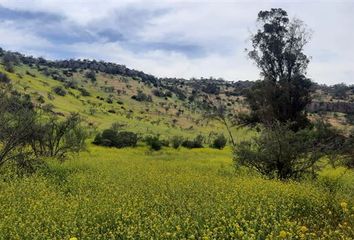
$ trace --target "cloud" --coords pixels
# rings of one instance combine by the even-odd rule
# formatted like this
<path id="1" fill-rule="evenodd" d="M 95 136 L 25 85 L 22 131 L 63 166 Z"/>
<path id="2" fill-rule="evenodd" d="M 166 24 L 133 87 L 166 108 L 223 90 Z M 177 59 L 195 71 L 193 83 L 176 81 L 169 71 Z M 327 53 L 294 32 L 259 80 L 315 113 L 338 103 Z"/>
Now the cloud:
<path id="1" fill-rule="evenodd" d="M 222 77 L 229 80 L 248 79 L 255 79 L 259 77 L 258 71 L 246 56 L 244 49 L 249 46 L 249 32 L 255 30 L 255 22 L 258 10 L 281 7 L 287 10 L 290 16 L 295 16 L 303 20 L 314 32 L 312 40 L 305 50 L 312 58 L 308 73 L 313 80 L 322 83 L 331 83 L 345 82 L 354 85 L 354 43 L 354 32 L 350 30 L 354 21 L 354 2 L 345 0 L 340 2 L 326 1 L 311 2 L 261 1 L 177 1 L 107 0 L 79 0 L 75 1 L 35 0 L 18 2 L 9 0 L 0 0 L 0 43 L 2 47 L 30 54 L 52 58 L 93 58 L 120 63 L 158 76 L 181 77 Z"/>

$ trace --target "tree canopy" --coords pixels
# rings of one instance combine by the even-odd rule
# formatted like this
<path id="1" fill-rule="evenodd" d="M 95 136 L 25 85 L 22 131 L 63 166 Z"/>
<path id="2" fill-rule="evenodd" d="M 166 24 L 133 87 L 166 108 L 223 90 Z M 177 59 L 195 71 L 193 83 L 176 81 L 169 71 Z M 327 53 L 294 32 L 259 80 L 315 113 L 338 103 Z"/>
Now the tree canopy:
<path id="1" fill-rule="evenodd" d="M 246 95 L 252 112 L 252 117 L 253 121 L 261 122 L 266 124 L 270 124 L 276 121 L 293 123 L 292 129 L 299 129 L 305 127 L 308 123 L 304 109 L 311 100 L 311 91 L 312 83 L 310 79 L 306 78 L 306 70 L 310 59 L 304 53 L 304 47 L 308 42 L 310 38 L 310 33 L 306 28 L 303 22 L 297 19 L 290 20 L 286 11 L 279 8 L 266 11 L 260 11 L 257 20 L 259 27 L 255 34 L 251 35 L 252 41 L 252 49 L 247 50 L 249 57 L 253 60 L 260 70 L 262 80 L 258 82 L 250 89 Z"/>

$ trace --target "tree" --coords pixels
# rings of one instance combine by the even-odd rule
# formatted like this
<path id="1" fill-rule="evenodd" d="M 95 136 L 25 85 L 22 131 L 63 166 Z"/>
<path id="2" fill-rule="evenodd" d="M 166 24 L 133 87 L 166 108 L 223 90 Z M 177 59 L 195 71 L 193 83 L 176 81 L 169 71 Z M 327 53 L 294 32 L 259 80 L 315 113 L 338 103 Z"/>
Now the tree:
<path id="1" fill-rule="evenodd" d="M 63 120 L 59 120 L 56 116 L 50 116 L 49 120 L 44 120 L 38 119 L 33 132 L 29 141 L 31 147 L 36 156 L 54 157 L 62 160 L 66 157 L 68 153 L 78 153 L 86 148 L 86 140 L 88 136 L 87 131 L 85 131 L 81 124 L 82 122 L 79 114 L 73 113 L 67 117 Z"/>
<path id="2" fill-rule="evenodd" d="M 89 79 L 93 82 L 96 82 L 96 75 L 95 71 L 91 70 L 87 72 L 86 71 L 85 77 Z"/>
<path id="3" fill-rule="evenodd" d="M 277 178 L 283 180 L 292 178 L 297 179 L 301 177 L 306 173 L 315 174 L 316 163 L 324 156 L 336 151 L 343 143 L 343 137 L 334 129 L 328 124 L 322 122 L 316 123 L 315 127 L 303 129 L 295 132 L 289 129 L 288 125 L 277 122 L 270 127 L 264 128 L 260 135 L 249 141 L 245 141 L 238 143 L 234 151 L 234 159 L 236 164 L 242 165 L 253 169 L 270 178 Z"/>
<path id="4" fill-rule="evenodd" d="M 19 64 L 19 60 L 17 56 L 15 54 L 10 52 L 6 52 L 3 57 L 3 63 L 6 71 L 10 72 L 14 72 L 14 65 L 15 65 Z"/>
<path id="5" fill-rule="evenodd" d="M 251 114 L 253 121 L 261 122 L 265 124 L 271 124 L 276 121 L 292 123 L 291 128 L 297 130 L 305 127 L 308 123 L 305 110 L 306 105 L 312 100 L 310 95 L 312 83 L 306 76 L 306 70 L 310 59 L 303 53 L 304 47 L 309 42 L 310 34 L 303 22 L 297 19 L 290 21 L 286 11 L 280 8 L 276 9 L 273 8 L 269 11 L 260 11 L 257 20 L 260 26 L 256 33 L 251 36 L 252 40 L 252 50 L 247 50 L 250 57 L 261 71 L 262 80 L 255 84 L 248 92 L 246 96 L 251 109 Z"/>
<path id="6" fill-rule="evenodd" d="M 14 161 L 19 156 L 26 150 L 25 146 L 33 131 L 33 128 L 35 121 L 36 114 L 33 109 L 33 105 L 28 97 L 24 96 L 16 95 L 12 95 L 6 90 L 1 90 L 0 95 L 0 162 L 0 166 L 9 161 Z"/>

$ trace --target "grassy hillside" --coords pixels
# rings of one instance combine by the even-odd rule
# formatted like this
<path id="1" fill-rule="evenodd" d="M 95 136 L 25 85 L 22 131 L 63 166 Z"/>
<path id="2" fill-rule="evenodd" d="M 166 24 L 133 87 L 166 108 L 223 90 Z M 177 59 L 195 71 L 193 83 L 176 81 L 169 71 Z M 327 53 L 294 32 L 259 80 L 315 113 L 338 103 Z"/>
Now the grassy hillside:
<path id="1" fill-rule="evenodd" d="M 318 181 L 290 182 L 286 183 L 274 180 L 264 180 L 256 174 L 241 168 L 237 170 L 232 166 L 230 149 L 221 150 L 201 149 L 190 150 L 182 149 L 178 151 L 169 149 L 152 153 L 143 147 L 119 150 L 90 146 L 90 151 L 61 164 L 51 162 L 50 169 L 25 178 L 9 182 L 0 181 L 0 202 L 2 209 L 0 213 L 0 239 L 69 239 L 73 237 L 80 239 L 352 239 L 354 235 L 354 194 L 353 173 L 347 172 L 339 180 L 339 186 L 334 187 L 335 179 L 343 174 L 343 169 L 324 171 Z M 332 193 L 327 190 L 332 186 Z"/>
<path id="2" fill-rule="evenodd" d="M 174 136 L 193 138 L 199 133 L 206 137 L 205 148 L 192 149 L 164 147 L 159 151 L 152 151 L 140 140 L 137 147 L 120 149 L 95 146 L 88 142 L 88 150 L 61 162 L 43 157 L 44 163 L 32 174 L 21 174 L 10 164 L 0 170 L 0 239 L 224 239 L 354 239 L 354 172 L 348 169 L 328 167 L 319 171 L 318 179 L 303 179 L 298 182 L 270 180 L 247 168 L 234 166 L 232 148 L 228 146 L 222 150 L 207 148 L 210 133 L 226 133 L 224 126 L 216 121 L 209 121 L 204 116 L 205 106 L 220 101 L 226 104 L 233 114 L 244 107 L 241 90 L 249 86 L 250 82 L 243 82 L 241 86 L 218 80 L 203 80 L 159 79 L 118 65 L 93 61 L 68 61 L 50 62 L 40 59 L 25 58 L 14 66 L 13 71 L 5 71 L 5 65 L 0 65 L 0 71 L 10 77 L 14 91 L 29 95 L 36 106 L 36 111 L 54 114 L 61 118 L 78 111 L 93 130 L 102 130 L 117 122 L 124 125 L 124 129 L 131 130 L 141 135 L 160 134 L 162 139 L 168 139 Z M 256 134 L 254 130 L 232 128 L 236 141 L 244 140 Z M 95 71 L 95 80 L 88 77 L 89 71 Z M 320 115 L 314 113 L 310 117 L 314 119 Z M 319 164 L 327 163 L 325 158 Z"/>
<path id="3" fill-rule="evenodd" d="M 5 71 L 4 66 L 0 65 L 0 72 L 6 73 L 10 78 L 15 89 L 23 93 L 29 94 L 40 110 L 53 112 L 60 116 L 65 116 L 72 112 L 77 112 L 81 114 L 90 125 L 99 129 L 108 128 L 112 123 L 117 122 L 124 124 L 126 129 L 135 131 L 142 134 L 154 133 L 166 136 L 180 135 L 188 137 L 192 137 L 198 134 L 202 134 L 206 136 L 212 132 L 225 132 L 224 127 L 217 122 L 208 120 L 203 118 L 203 112 L 197 104 L 186 100 L 181 100 L 174 94 L 170 97 L 158 97 L 153 95 L 152 91 L 158 89 L 153 86 L 132 78 L 119 75 L 113 75 L 100 72 L 96 74 L 96 81 L 92 82 L 85 75 L 86 71 L 81 71 L 75 72 L 71 77 L 65 77 L 65 81 L 56 80 L 50 75 L 48 76 L 43 73 L 43 68 L 33 67 L 24 64 L 20 64 L 15 67 L 14 73 Z M 131 98 L 138 93 L 138 90 L 152 98 L 152 102 L 144 101 L 138 101 Z M 59 86 L 67 92 L 66 96 L 61 96 L 55 93 L 52 89 Z M 58 69 L 44 68 L 50 72 L 54 72 L 60 76 L 65 76 L 62 69 Z M 235 130 L 236 135 L 241 135 L 248 134 L 246 130 Z M 79 89 L 84 89 L 88 92 L 89 96 L 84 96 Z M 186 93 L 192 90 L 186 86 Z M 68 83 L 73 83 L 73 87 L 68 87 Z M 230 99 L 221 94 L 221 98 Z M 216 96 L 209 95 L 211 99 Z"/>

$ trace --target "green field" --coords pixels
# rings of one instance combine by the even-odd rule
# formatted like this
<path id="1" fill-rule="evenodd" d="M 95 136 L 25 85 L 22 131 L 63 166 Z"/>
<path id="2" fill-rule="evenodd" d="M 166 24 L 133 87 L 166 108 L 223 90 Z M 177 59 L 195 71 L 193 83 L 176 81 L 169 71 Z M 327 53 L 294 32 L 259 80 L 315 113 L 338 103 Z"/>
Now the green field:
<path id="1" fill-rule="evenodd" d="M 342 169 L 326 169 L 316 181 L 284 182 L 263 179 L 250 170 L 233 168 L 231 149 L 215 150 L 209 148 L 189 150 L 183 148 L 179 150 L 165 148 L 159 152 L 151 152 L 144 146 L 119 150 L 94 146 L 90 146 L 89 151 L 71 158 L 62 164 L 48 159 L 49 167 L 33 175 L 8 180 L 3 173 L 4 181 L 0 181 L 0 239 L 183 239 L 354 239 L 354 177 L 353 172 L 346 172 Z"/>
<path id="2" fill-rule="evenodd" d="M 39 113 L 55 114 L 62 118 L 76 111 L 84 118 L 85 126 L 91 126 L 91 134 L 110 127 L 112 123 L 124 124 L 124 130 L 136 132 L 141 140 L 147 135 L 158 135 L 163 141 L 178 136 L 191 139 L 202 133 L 205 139 L 204 148 L 176 150 L 165 146 L 161 151 L 153 152 L 139 140 L 139 147 L 120 149 L 100 147 L 89 144 L 87 152 L 72 156 L 62 163 L 53 159 L 44 159 L 45 165 L 32 174 L 19 175 L 10 167 L 0 169 L 0 239 L 195 239 L 354 239 L 354 171 L 346 169 L 326 167 L 320 171 L 317 179 L 304 179 L 298 182 L 266 179 L 250 169 L 234 166 L 232 148 L 228 146 L 223 150 L 208 149 L 211 134 L 223 133 L 228 137 L 225 127 L 217 121 L 207 121 L 195 103 L 181 100 L 175 95 L 166 99 L 152 96 L 152 102 L 139 102 L 130 98 L 139 90 L 150 95 L 155 87 L 127 77 L 97 73 L 97 82 L 86 81 L 84 72 L 77 72 L 67 81 L 74 81 L 89 92 L 91 96 L 83 96 L 78 89 L 66 87 L 67 95 L 60 96 L 52 92 L 55 86 L 64 87 L 64 83 L 45 75 L 34 67 L 19 65 L 14 73 L 7 73 L 15 90 L 30 95 Z M 244 128 L 233 128 L 232 131 L 237 142 L 255 135 L 257 131 Z M 102 88 L 115 86 L 115 93 L 107 93 Z M 125 90 L 127 94 L 119 94 L 116 90 Z M 108 103 L 106 98 L 112 98 L 114 102 Z M 45 113 L 48 106 L 53 108 Z M 186 87 L 185 92 L 193 90 Z M 176 114 L 182 109 L 183 114 Z M 324 159 L 321 164 L 328 162 Z"/>

